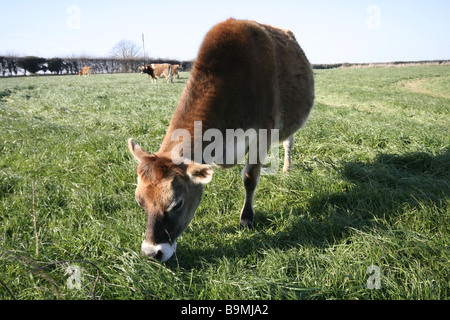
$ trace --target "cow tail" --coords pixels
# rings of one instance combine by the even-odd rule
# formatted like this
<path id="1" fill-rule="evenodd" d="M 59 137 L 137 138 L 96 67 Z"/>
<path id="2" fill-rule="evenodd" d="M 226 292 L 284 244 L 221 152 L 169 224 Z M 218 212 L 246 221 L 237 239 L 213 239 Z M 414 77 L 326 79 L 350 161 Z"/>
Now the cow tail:
<path id="1" fill-rule="evenodd" d="M 168 69 L 168 70 L 170 82 L 171 82 L 172 84 L 173 80 L 172 66 L 170 63 Z"/>

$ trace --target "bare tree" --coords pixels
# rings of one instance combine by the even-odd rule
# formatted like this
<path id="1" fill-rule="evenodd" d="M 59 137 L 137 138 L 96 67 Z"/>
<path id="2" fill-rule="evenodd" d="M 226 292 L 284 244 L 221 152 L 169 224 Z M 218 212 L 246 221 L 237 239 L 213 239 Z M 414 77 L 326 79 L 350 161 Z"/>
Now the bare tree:
<path id="1" fill-rule="evenodd" d="M 111 51 L 111 55 L 116 58 L 123 60 L 122 67 L 122 72 L 130 72 L 132 67 L 131 61 L 142 55 L 142 49 L 133 42 L 128 40 L 121 40 L 113 47 Z"/>

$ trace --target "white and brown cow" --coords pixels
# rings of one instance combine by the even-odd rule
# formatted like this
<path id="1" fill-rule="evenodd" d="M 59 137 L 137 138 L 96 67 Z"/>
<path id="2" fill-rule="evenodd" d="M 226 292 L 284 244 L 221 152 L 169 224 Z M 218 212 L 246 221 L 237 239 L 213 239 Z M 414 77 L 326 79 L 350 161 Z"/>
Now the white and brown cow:
<path id="1" fill-rule="evenodd" d="M 260 149 L 284 140 L 285 154 L 284 172 L 290 169 L 290 153 L 295 132 L 306 123 L 314 102 L 314 82 L 312 68 L 292 32 L 251 21 L 229 19 L 213 27 L 206 35 L 199 50 L 191 75 L 172 118 L 166 135 L 158 151 L 150 154 L 129 138 L 128 147 L 138 162 L 137 173 L 138 183 L 135 194 L 136 200 L 146 213 L 147 219 L 146 235 L 140 250 L 144 256 L 155 258 L 163 262 L 169 259 L 175 251 L 176 241 L 191 221 L 202 197 L 203 185 L 211 181 L 213 175 L 212 162 L 201 155 L 212 145 L 211 135 L 200 144 L 196 136 L 199 132 L 198 123 L 203 137 L 213 132 L 225 135 L 228 130 L 275 130 L 278 134 L 278 141 L 272 141 L 270 135 L 253 137 L 253 141 L 245 141 L 246 152 L 253 147 Z M 245 199 L 240 218 L 240 224 L 251 228 L 254 220 L 253 200 L 265 155 L 258 156 L 256 160 L 250 161 L 250 150 L 246 165 L 242 172 L 242 177 L 245 188 Z M 229 167 L 239 162 L 246 154 L 236 155 L 237 145 L 226 143 L 216 155 L 234 159 L 232 163 L 215 164 L 219 167 Z M 195 152 L 200 149 L 200 158 Z"/>
<path id="2" fill-rule="evenodd" d="M 168 64 L 169 63 L 166 63 L 162 64 L 153 64 L 145 65 L 140 67 L 141 73 L 145 73 L 149 75 L 152 79 L 152 83 L 156 83 L 157 79 L 164 76 L 166 78 L 166 82 L 168 83 L 173 81 L 172 69 L 172 65 Z"/>

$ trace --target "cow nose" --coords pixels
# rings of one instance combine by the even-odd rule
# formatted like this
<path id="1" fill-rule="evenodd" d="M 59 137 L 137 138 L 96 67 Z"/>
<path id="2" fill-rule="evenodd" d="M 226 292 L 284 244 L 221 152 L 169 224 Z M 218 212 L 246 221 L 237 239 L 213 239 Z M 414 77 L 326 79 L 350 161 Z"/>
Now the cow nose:
<path id="1" fill-rule="evenodd" d="M 144 255 L 150 258 L 154 258 L 159 261 L 161 261 L 163 254 L 164 253 L 160 250 L 156 250 L 152 252 L 150 252 Z"/>
<path id="2" fill-rule="evenodd" d="M 143 256 L 151 258 L 154 258 L 160 261 L 163 255 L 163 251 L 162 251 L 160 246 L 151 245 L 145 241 L 142 244 L 141 248 L 141 252 Z"/>
<path id="3" fill-rule="evenodd" d="M 164 262 L 168 260 L 175 252 L 176 248 L 176 240 L 172 243 L 168 243 L 152 244 L 144 240 L 141 247 L 141 252 L 143 256 L 148 257 L 154 258 L 160 261 L 160 262 Z"/>

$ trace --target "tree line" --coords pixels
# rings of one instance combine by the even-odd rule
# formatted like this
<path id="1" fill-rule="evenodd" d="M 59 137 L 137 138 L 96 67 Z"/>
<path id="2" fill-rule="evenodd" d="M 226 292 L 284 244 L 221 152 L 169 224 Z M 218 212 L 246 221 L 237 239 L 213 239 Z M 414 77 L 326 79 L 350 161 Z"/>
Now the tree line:
<path id="1" fill-rule="evenodd" d="M 17 56 L 0 56 L 0 76 L 13 76 L 24 75 L 47 74 L 77 74 L 83 66 L 91 66 L 91 73 L 130 73 L 139 72 L 139 67 L 144 64 L 143 58 L 133 57 L 107 57 L 103 58 L 93 57 L 77 57 L 59 58 L 57 57 L 48 59 L 40 57 L 32 56 L 19 57 Z M 449 64 L 450 60 L 432 60 L 430 61 L 398 61 L 387 63 L 356 63 L 320 64 L 313 64 L 313 69 L 321 69 L 342 68 L 384 66 L 420 64 Z M 182 61 L 173 59 L 149 58 L 147 56 L 145 64 L 158 63 L 162 63 L 179 64 L 184 71 L 188 71 L 192 68 L 194 61 Z"/>
<path id="2" fill-rule="evenodd" d="M 374 67 L 378 67 L 401 66 L 424 65 L 446 65 L 450 64 L 450 60 L 422 60 L 418 61 L 394 61 L 390 62 L 368 63 L 347 63 L 325 64 L 312 64 L 313 69 L 324 69 L 345 68 L 353 68 Z"/>
<path id="3" fill-rule="evenodd" d="M 108 57 L 104 58 L 92 57 L 74 57 L 62 58 L 56 57 L 47 59 L 42 57 L 30 56 L 21 57 L 15 56 L 0 56 L 0 76 L 10 76 L 44 74 L 77 74 L 83 66 L 91 66 L 92 73 L 128 73 L 139 72 L 139 67 L 143 65 L 144 63 L 143 58 L 139 58 L 135 57 L 131 58 Z M 151 58 L 147 58 L 144 64 L 158 63 L 162 63 L 179 64 L 183 70 L 188 70 L 192 67 L 193 61 L 184 61 L 169 59 Z"/>

